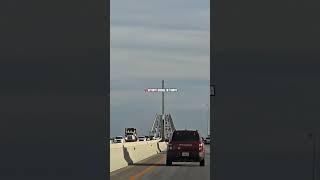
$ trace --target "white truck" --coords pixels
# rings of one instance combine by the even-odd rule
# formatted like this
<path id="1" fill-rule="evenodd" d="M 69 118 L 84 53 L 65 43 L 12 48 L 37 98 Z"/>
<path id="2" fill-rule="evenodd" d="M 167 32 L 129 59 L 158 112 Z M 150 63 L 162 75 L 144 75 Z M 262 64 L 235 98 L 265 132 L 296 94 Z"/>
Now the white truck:
<path id="1" fill-rule="evenodd" d="M 136 142 L 138 139 L 137 132 L 136 128 L 125 128 L 125 141 L 128 142 Z"/>

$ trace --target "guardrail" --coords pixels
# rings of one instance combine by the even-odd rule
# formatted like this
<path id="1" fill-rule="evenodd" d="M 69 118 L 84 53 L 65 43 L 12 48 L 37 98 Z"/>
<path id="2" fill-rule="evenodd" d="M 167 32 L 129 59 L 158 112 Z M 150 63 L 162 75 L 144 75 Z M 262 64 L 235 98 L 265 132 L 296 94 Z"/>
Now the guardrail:
<path id="1" fill-rule="evenodd" d="M 122 143 L 110 144 L 110 172 L 117 170 L 132 164 L 137 163 L 137 162 L 152 156 L 163 151 L 166 151 L 167 147 L 167 143 L 163 142 L 159 142 L 159 140 L 153 140 L 151 141 L 130 142 Z"/>

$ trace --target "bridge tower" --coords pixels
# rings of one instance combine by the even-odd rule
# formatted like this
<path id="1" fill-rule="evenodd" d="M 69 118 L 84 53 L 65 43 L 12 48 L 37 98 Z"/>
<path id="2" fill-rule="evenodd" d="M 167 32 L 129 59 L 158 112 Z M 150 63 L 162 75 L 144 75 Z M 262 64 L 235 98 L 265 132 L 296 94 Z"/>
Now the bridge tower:
<path id="1" fill-rule="evenodd" d="M 154 136 L 155 137 L 159 137 L 165 140 L 170 138 L 172 134 L 175 129 L 175 127 L 172 119 L 171 114 L 166 114 L 165 113 L 164 118 L 162 114 L 156 114 L 153 124 L 151 128 L 150 135 Z M 162 128 L 163 127 L 165 128 Z"/>
<path id="2" fill-rule="evenodd" d="M 164 109 L 164 93 L 167 92 L 175 92 L 178 90 L 176 89 L 171 89 L 173 88 L 168 89 L 167 87 L 165 90 L 164 85 L 164 80 L 162 80 L 162 89 L 157 88 L 153 88 L 145 89 L 145 92 L 162 92 L 162 113 L 160 114 L 156 114 L 153 124 L 150 131 L 150 135 L 154 136 L 155 137 L 160 137 L 162 140 L 163 141 L 170 138 L 172 134 L 175 129 L 174 124 L 172 120 L 171 114 L 165 114 Z"/>

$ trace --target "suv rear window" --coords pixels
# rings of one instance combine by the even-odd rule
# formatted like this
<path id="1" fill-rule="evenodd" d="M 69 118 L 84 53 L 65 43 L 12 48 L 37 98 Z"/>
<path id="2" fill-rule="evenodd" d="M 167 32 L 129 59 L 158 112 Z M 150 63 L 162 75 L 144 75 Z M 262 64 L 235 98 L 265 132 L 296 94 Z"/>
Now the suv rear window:
<path id="1" fill-rule="evenodd" d="M 172 140 L 173 141 L 199 141 L 200 139 L 198 132 L 194 131 L 176 131 L 173 133 Z"/>

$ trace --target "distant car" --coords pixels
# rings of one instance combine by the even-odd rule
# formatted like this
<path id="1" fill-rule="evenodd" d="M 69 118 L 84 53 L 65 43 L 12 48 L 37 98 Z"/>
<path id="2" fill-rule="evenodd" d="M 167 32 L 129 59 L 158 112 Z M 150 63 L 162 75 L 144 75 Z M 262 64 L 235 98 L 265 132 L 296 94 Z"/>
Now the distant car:
<path id="1" fill-rule="evenodd" d="M 205 164 L 205 151 L 204 144 L 197 130 L 178 130 L 174 131 L 171 139 L 168 145 L 167 155 L 166 160 L 166 164 L 167 166 L 171 166 L 173 161 L 174 162 L 200 162 L 200 166 L 204 166 Z"/>
<path id="2" fill-rule="evenodd" d="M 204 144 L 205 143 L 206 144 L 210 144 L 211 140 L 210 141 L 210 137 L 209 137 L 205 138 Z"/>
<path id="3" fill-rule="evenodd" d="M 150 136 L 145 136 L 147 141 L 149 141 L 150 140 Z"/>
<path id="4" fill-rule="evenodd" d="M 124 143 L 125 141 L 123 137 L 121 136 L 116 136 L 114 140 L 115 143 Z"/>
<path id="5" fill-rule="evenodd" d="M 147 138 L 144 136 L 139 136 L 138 139 L 140 141 L 147 141 Z"/>

